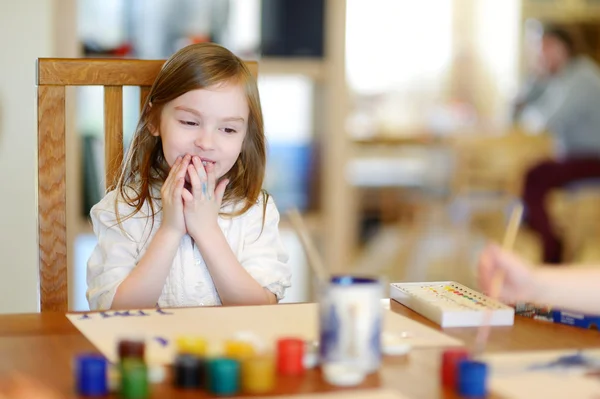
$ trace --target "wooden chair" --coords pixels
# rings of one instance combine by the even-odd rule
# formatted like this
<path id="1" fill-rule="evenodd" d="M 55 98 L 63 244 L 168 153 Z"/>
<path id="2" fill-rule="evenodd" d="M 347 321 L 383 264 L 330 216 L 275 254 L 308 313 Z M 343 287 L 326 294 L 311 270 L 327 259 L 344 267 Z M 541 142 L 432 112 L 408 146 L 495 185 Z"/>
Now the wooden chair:
<path id="1" fill-rule="evenodd" d="M 458 137 L 453 140 L 452 146 L 456 155 L 456 167 L 452 187 L 454 196 L 469 195 L 481 193 L 494 193 L 502 196 L 513 197 L 520 197 L 525 174 L 530 167 L 542 160 L 552 156 L 552 141 L 549 135 L 528 135 L 518 131 L 512 131 L 498 136 L 478 135 Z"/>
<path id="2" fill-rule="evenodd" d="M 489 234 L 495 231 L 502 237 L 506 221 L 503 215 L 508 216 L 507 207 L 521 198 L 524 181 L 527 171 L 538 162 L 551 157 L 553 144 L 549 135 L 528 135 L 518 131 L 510 131 L 502 135 L 492 136 L 487 135 L 458 137 L 452 143 L 456 160 L 451 197 L 456 208 L 468 224 Z"/>
<path id="3" fill-rule="evenodd" d="M 123 86 L 137 86 L 141 87 L 140 102 L 143 104 L 157 75 L 165 60 L 99 59 L 47 59 L 41 58 L 37 60 L 38 126 L 38 226 L 40 291 L 41 311 L 68 311 L 67 243 L 66 212 L 66 174 L 65 151 L 66 124 L 65 120 L 66 86 L 104 86 L 105 163 L 105 179 L 108 187 L 113 187 L 120 170 L 123 154 Z M 256 77 L 258 66 L 256 62 L 246 63 Z"/>

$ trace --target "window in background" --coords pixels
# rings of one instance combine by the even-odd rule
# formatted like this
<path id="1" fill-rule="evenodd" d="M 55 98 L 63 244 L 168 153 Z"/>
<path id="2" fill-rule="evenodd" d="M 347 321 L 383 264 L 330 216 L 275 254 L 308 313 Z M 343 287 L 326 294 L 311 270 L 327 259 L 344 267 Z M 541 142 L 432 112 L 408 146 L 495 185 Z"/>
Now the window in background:
<path id="1" fill-rule="evenodd" d="M 521 0 L 466 0 L 462 1 L 442 0 L 401 1 L 387 0 L 375 0 L 368 2 L 357 0 L 348 0 L 347 15 L 347 70 L 350 89 L 356 94 L 353 116 L 350 121 L 352 135 L 367 137 L 379 135 L 395 137 L 413 135 L 446 135 L 464 131 L 502 129 L 507 127 L 508 117 L 507 106 L 517 90 L 518 74 Z"/>
<path id="2" fill-rule="evenodd" d="M 363 119 L 372 124 L 371 133 L 397 136 L 412 133 L 423 128 L 428 109 L 444 96 L 446 76 L 450 65 L 452 50 L 452 0 L 423 0 L 417 1 L 373 0 L 368 2 L 360 0 L 347 0 L 346 47 L 347 73 L 350 90 L 359 97 L 358 103 L 365 107 L 356 111 L 363 113 Z"/>
<path id="3" fill-rule="evenodd" d="M 348 80 L 351 88 L 358 93 L 371 94 L 414 87 L 435 90 L 439 86 L 440 76 L 444 73 L 450 62 L 452 39 L 452 12 L 450 0 L 421 0 L 417 2 L 390 0 L 373 0 L 369 2 L 358 0 L 348 0 L 347 11 L 347 30 L 346 43 Z M 423 78 L 434 78 L 429 81 Z"/>
<path id="4" fill-rule="evenodd" d="M 309 194 L 309 179 L 312 170 L 311 157 L 311 147 L 313 135 L 313 83 L 311 79 L 300 75 L 280 75 L 276 76 L 259 76 L 259 87 L 265 122 L 265 130 L 268 142 L 268 161 L 265 188 L 274 195 L 280 210 L 284 211 L 292 207 L 297 207 L 302 210 L 308 208 Z"/>
<path id="5" fill-rule="evenodd" d="M 503 130 L 509 127 L 511 103 L 518 89 L 519 61 L 519 43 L 521 32 L 521 21 L 520 14 L 521 0 L 504 0 L 500 2 L 493 0 L 478 0 L 475 16 L 476 25 L 474 39 L 475 47 L 472 51 L 475 55 L 474 60 L 480 64 L 474 68 L 479 71 L 479 79 L 475 78 L 473 82 L 478 85 L 480 104 L 476 104 L 483 118 L 489 121 L 493 129 Z"/>

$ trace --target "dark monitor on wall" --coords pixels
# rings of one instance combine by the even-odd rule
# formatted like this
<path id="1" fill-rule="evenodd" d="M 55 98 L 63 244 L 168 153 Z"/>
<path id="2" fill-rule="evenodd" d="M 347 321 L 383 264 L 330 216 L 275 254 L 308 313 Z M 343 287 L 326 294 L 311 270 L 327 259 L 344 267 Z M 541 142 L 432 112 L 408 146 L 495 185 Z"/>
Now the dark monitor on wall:
<path id="1" fill-rule="evenodd" d="M 324 56 L 324 22 L 325 0 L 262 0 L 261 9 L 261 52 L 262 56 L 285 57 L 312 57 L 319 58 Z"/>

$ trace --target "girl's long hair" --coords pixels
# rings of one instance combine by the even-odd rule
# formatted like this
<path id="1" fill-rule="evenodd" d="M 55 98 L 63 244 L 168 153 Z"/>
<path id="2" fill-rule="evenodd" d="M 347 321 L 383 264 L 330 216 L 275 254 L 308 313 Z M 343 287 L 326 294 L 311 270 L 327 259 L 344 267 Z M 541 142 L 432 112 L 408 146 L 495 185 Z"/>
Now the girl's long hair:
<path id="1" fill-rule="evenodd" d="M 243 214 L 258 201 L 260 195 L 264 196 L 263 208 L 267 206 L 268 194 L 262 190 L 266 161 L 266 148 L 262 113 L 256 81 L 243 61 L 224 47 L 211 43 L 191 44 L 178 51 L 166 61 L 158 75 L 143 106 L 139 122 L 123 164 L 123 168 L 115 187 L 117 193 L 133 210 L 129 215 L 119 215 L 118 201 L 115 202 L 115 212 L 118 223 L 137 214 L 147 202 L 153 224 L 156 211 L 152 195 L 152 187 L 160 188 L 168 175 L 169 167 L 165 159 L 160 137 L 151 135 L 151 130 L 160 126 L 161 112 L 165 104 L 192 90 L 201 89 L 224 83 L 241 84 L 245 91 L 249 109 L 249 114 L 247 130 L 240 155 L 234 165 L 223 178 L 229 179 L 229 183 L 224 195 L 223 204 L 233 203 L 242 205 L 235 207 L 233 212 L 225 215 L 230 217 Z"/>

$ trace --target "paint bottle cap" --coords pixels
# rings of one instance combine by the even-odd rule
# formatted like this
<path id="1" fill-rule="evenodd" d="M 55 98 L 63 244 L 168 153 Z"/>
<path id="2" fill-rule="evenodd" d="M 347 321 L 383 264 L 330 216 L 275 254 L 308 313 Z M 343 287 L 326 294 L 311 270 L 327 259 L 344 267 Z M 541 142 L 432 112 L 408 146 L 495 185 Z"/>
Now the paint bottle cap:
<path id="1" fill-rule="evenodd" d="M 301 375 L 304 371 L 304 365 L 303 363 L 304 359 L 305 341 L 298 338 L 280 338 L 277 342 L 277 371 L 283 375 Z"/>
<path id="2" fill-rule="evenodd" d="M 246 342 L 252 345 L 257 353 L 262 353 L 267 351 L 267 346 L 264 339 L 257 334 L 251 331 L 238 331 L 232 335 L 231 339 L 238 341 Z"/>
<path id="3" fill-rule="evenodd" d="M 206 340 L 202 337 L 198 336 L 181 336 L 176 339 L 176 345 L 178 353 L 183 354 L 190 354 L 202 357 L 206 355 L 207 348 L 207 344 Z"/>
<path id="4" fill-rule="evenodd" d="M 289 337 L 285 337 L 287 338 L 282 338 L 278 339 L 277 344 L 277 348 L 279 352 L 290 353 L 300 353 L 304 352 L 305 341 L 301 339 L 297 338 Z"/>
<path id="5" fill-rule="evenodd" d="M 143 338 L 127 338 L 119 340 L 118 345 L 118 351 L 119 359 L 122 360 L 128 358 L 134 358 L 144 360 L 145 352 L 145 342 Z"/>
<path id="6" fill-rule="evenodd" d="M 239 390 L 240 374 L 240 364 L 237 360 L 226 358 L 216 358 L 209 361 L 208 366 L 208 388 L 211 393 L 218 395 L 233 395 L 237 394 Z"/>
<path id="7" fill-rule="evenodd" d="M 464 397 L 471 398 L 476 398 L 485 397 L 487 393 L 487 366 L 485 363 L 466 359 L 465 360 L 461 360 L 458 366 L 458 393 Z"/>
<path id="8" fill-rule="evenodd" d="M 176 357 L 173 365 L 174 381 L 174 385 L 179 388 L 190 389 L 201 388 L 203 385 L 205 373 L 205 368 L 204 361 L 198 357 L 190 354 L 181 354 Z"/>
<path id="9" fill-rule="evenodd" d="M 466 349 L 462 348 L 452 348 L 444 351 L 442 355 L 441 368 L 441 377 L 443 386 L 455 389 L 457 388 L 458 380 L 457 376 L 458 372 L 458 363 L 463 360 L 468 358 L 469 354 Z"/>
<path id="10" fill-rule="evenodd" d="M 365 373 L 360 367 L 339 362 L 328 362 L 322 365 L 325 380 L 330 384 L 337 386 L 354 386 L 362 383 L 365 378 Z"/>
<path id="11" fill-rule="evenodd" d="M 108 364 L 106 360 L 103 356 L 96 354 L 82 354 L 76 358 L 76 371 L 77 391 L 80 396 L 102 396 L 107 395 L 109 391 L 108 386 L 108 381 L 107 368 Z"/>
<path id="12" fill-rule="evenodd" d="M 231 339 L 225 341 L 225 356 L 231 358 L 241 360 L 255 355 L 256 351 L 253 345 L 249 342 L 244 341 L 240 340 L 235 340 Z"/>

